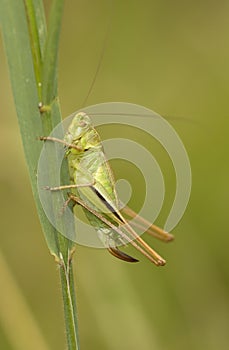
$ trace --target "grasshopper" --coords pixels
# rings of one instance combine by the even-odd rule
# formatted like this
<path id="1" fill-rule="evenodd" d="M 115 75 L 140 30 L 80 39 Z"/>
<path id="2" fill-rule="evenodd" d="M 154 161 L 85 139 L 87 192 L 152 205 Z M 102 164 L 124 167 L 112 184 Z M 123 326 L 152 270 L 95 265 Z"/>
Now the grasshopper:
<path id="1" fill-rule="evenodd" d="M 68 160 L 71 183 L 62 186 L 54 187 L 46 187 L 47 190 L 54 191 L 59 191 L 69 189 L 68 198 L 64 205 L 66 207 L 70 201 L 82 207 L 90 223 L 94 228 L 105 246 L 111 254 L 120 259 L 129 262 L 137 262 L 138 260 L 120 250 L 118 246 L 129 243 L 157 266 L 163 266 L 167 262 L 138 235 L 129 222 L 123 215 L 124 214 L 130 218 L 134 216 L 137 221 L 134 225 L 142 229 L 149 234 L 166 242 L 173 240 L 173 235 L 150 223 L 146 220 L 138 215 L 127 206 L 119 210 L 120 203 L 116 193 L 114 177 L 110 166 L 105 155 L 100 137 L 93 125 L 91 120 L 85 112 L 75 114 L 65 135 L 63 140 L 53 137 L 48 136 L 40 137 L 41 140 L 62 143 L 66 149 L 65 154 Z"/>

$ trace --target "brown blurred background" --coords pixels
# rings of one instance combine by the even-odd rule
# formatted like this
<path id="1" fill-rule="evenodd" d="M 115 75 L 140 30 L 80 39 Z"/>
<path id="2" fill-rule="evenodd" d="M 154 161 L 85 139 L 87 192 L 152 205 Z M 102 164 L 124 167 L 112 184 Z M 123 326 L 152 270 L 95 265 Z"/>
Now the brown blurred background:
<path id="1" fill-rule="evenodd" d="M 228 147 L 229 45 L 228 1 L 120 1 L 113 1 L 112 8 L 109 1 L 66 1 L 61 37 L 59 71 L 59 93 L 63 115 L 67 116 L 81 107 L 97 67 L 108 28 L 108 38 L 101 67 L 87 104 L 114 101 L 130 102 L 143 105 L 171 118 L 169 120 L 181 137 L 189 155 L 193 174 L 193 185 L 191 198 L 185 215 L 173 232 L 177 239 L 170 246 L 156 242 L 155 246 L 169 262 L 164 268 L 157 268 L 134 252 L 141 262 L 137 264 L 127 264 L 112 257 L 106 251 L 77 246 L 75 263 L 81 346 L 82 350 L 111 349 L 177 350 L 228 349 L 229 304 L 228 171 Z M 0 251 L 13 280 L 24 300 L 50 349 L 65 349 L 62 304 L 58 272 L 53 260 L 49 254 L 41 231 L 30 188 L 9 80 L 6 61 L 1 41 L 0 53 L 1 129 L 1 170 L 0 174 L 1 206 L 1 222 Z M 0 348 L 6 350 L 17 350 L 13 337 L 17 333 L 5 315 L 12 312 L 19 318 L 17 305 L 7 298 L 9 286 L 4 279 L 1 285 L 1 296 L 0 313 L 6 305 L 6 311 L 0 317 Z M 174 193 L 174 184 L 170 177 L 170 169 L 165 156 L 160 159 L 169 194 Z M 162 225 L 172 199 L 168 196 L 158 223 Z M 142 194 L 135 178 L 131 178 L 136 189 L 133 205 Z M 118 178 L 126 168 L 121 163 L 116 172 Z M 101 133 L 106 139 L 106 130 Z M 143 134 L 142 143 L 147 142 Z"/>

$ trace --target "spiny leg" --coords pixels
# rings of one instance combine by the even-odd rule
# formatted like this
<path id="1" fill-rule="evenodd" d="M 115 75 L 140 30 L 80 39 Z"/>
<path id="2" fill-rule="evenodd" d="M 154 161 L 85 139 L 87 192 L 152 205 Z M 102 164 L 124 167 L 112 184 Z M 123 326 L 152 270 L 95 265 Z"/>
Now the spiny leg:
<path id="1" fill-rule="evenodd" d="M 103 216 L 99 213 L 91 208 L 79 198 L 72 194 L 68 196 L 74 201 L 79 204 L 87 210 L 97 217 L 109 227 L 119 234 L 120 236 L 125 238 L 127 241 L 144 255 L 152 262 L 157 266 L 161 266 L 165 265 L 166 261 L 150 247 L 148 245 L 144 240 L 140 238 L 134 230 L 127 224 L 127 226 L 130 230 L 136 241 L 132 240 L 118 227 L 113 224 Z"/>
<path id="2" fill-rule="evenodd" d="M 94 185 L 94 183 L 89 183 L 87 184 L 76 184 L 59 186 L 53 187 L 45 186 L 44 189 L 47 190 L 52 191 L 50 192 L 60 191 L 62 190 L 74 188 L 87 187 Z M 69 198 L 66 200 L 64 202 L 63 206 L 60 210 L 60 215 L 63 215 L 68 205 L 73 199 L 68 194 Z"/>
<path id="3" fill-rule="evenodd" d="M 38 138 L 42 141 L 51 141 L 60 143 L 64 145 L 69 148 L 73 148 L 79 151 L 82 151 L 82 148 L 76 145 L 69 143 L 68 143 L 65 141 L 64 140 L 53 137 L 47 136 L 41 136 Z"/>
<path id="4" fill-rule="evenodd" d="M 92 182 L 83 184 L 75 184 L 65 185 L 57 186 L 53 187 L 47 186 L 44 187 L 45 190 L 56 191 L 68 189 L 75 188 L 85 187 L 89 187 L 95 185 L 95 181 Z"/>

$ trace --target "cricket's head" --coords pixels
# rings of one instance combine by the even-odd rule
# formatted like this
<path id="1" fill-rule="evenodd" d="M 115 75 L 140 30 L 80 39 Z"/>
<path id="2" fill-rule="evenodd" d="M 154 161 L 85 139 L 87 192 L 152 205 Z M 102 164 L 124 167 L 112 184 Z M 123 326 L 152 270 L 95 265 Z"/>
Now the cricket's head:
<path id="1" fill-rule="evenodd" d="M 76 145 L 79 149 L 82 152 L 91 148 L 97 147 L 101 142 L 98 134 L 92 125 L 91 119 L 89 117 L 86 113 L 82 112 L 76 114 L 73 118 L 71 123 L 65 136 L 65 140 L 67 143 Z M 72 148 L 72 152 L 77 153 L 74 148 L 73 150 Z"/>

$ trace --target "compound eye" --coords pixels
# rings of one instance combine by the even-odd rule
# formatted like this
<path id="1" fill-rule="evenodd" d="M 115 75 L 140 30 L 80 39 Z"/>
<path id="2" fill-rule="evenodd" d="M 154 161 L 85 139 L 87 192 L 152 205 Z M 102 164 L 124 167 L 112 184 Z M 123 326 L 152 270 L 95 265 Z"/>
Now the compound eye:
<path id="1" fill-rule="evenodd" d="M 80 121 L 79 124 L 80 127 L 84 127 L 88 124 L 84 121 Z"/>

